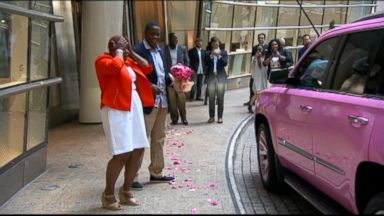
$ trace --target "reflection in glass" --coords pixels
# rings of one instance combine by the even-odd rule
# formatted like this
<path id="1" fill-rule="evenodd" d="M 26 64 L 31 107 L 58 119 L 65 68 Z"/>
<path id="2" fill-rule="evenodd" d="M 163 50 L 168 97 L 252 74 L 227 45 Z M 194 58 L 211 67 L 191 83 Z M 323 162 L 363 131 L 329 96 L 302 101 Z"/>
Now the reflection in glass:
<path id="1" fill-rule="evenodd" d="M 234 14 L 233 27 L 236 28 L 243 28 L 250 27 L 254 26 L 255 7 L 245 6 L 236 6 L 234 10 L 235 10 Z M 231 52 L 236 51 L 242 51 L 251 50 L 252 48 L 253 31 L 243 30 L 241 31 L 233 31 L 232 34 L 232 38 L 230 50 Z"/>
<path id="2" fill-rule="evenodd" d="M 353 7 L 349 9 L 347 19 L 347 23 L 350 22 L 352 22 L 362 17 L 371 13 L 372 7 Z M 368 0 L 358 0 L 354 1 L 349 1 L 349 3 L 350 5 L 355 4 L 372 4 L 372 1 Z"/>
<path id="3" fill-rule="evenodd" d="M 347 8 L 325 8 L 324 11 L 324 19 L 323 24 L 325 25 L 329 25 L 333 20 L 335 23 L 336 24 L 341 24 L 345 23 L 346 16 L 347 12 Z M 326 1 L 326 5 L 333 5 L 337 4 L 338 5 L 343 4 L 347 5 L 346 1 L 338 1 L 334 0 L 336 1 Z M 326 27 L 322 29 L 322 32 L 324 32 L 328 30 L 329 28 L 330 27 Z"/>
<path id="4" fill-rule="evenodd" d="M 236 76 L 245 74 L 250 73 L 251 54 L 237 54 L 235 55 L 231 55 L 229 59 L 228 66 L 229 76 Z"/>
<path id="5" fill-rule="evenodd" d="M 0 12 L 0 78 L 9 78 L 10 76 L 10 64 L 11 52 L 10 47 L 11 43 L 10 39 L 10 16 L 9 14 Z"/>
<path id="6" fill-rule="evenodd" d="M 187 47 L 188 48 L 192 48 L 193 46 L 196 33 L 198 16 L 197 18 L 197 11 L 198 1 L 167 1 L 167 11 L 168 23 L 167 21 L 168 28 L 168 32 L 175 32 L 178 38 L 178 43 Z"/>
<path id="7" fill-rule="evenodd" d="M 21 93 L 23 94 L 14 95 L 0 99 L 0 168 L 7 164 L 9 162 L 14 159 L 18 156 L 22 154 L 23 150 L 24 125 L 25 105 L 25 93 Z"/>
<path id="8" fill-rule="evenodd" d="M 47 139 L 45 139 L 47 119 L 47 88 L 43 88 L 41 89 L 37 89 L 29 92 L 29 106 L 28 121 L 27 144 L 27 150 L 28 150 L 39 144 L 43 143 Z"/>
<path id="9" fill-rule="evenodd" d="M 0 89 L 14 85 L 26 82 L 27 78 L 27 71 L 28 37 L 28 18 L 21 16 L 12 14 L 4 13 L 0 13 L 0 17 L 4 19 L 0 19 L 0 61 L 1 59 L 0 66 Z"/>
<path id="10" fill-rule="evenodd" d="M 232 26 L 232 21 L 233 7 L 232 5 L 215 3 L 212 6 L 211 23 L 211 27 L 214 28 L 219 28 L 217 27 L 226 28 L 231 28 Z M 231 36 L 231 32 L 227 31 L 211 31 L 210 33 L 210 37 L 215 36 L 217 36 L 220 40 L 225 50 L 229 51 L 230 49 Z"/>
<path id="11" fill-rule="evenodd" d="M 277 8 L 258 7 L 256 13 L 256 21 L 255 26 L 258 27 L 265 26 L 267 27 L 272 26 L 276 26 L 277 18 L 277 14 L 278 8 Z M 265 33 L 266 36 L 265 41 L 267 42 L 272 39 L 276 37 L 276 30 L 261 30 L 259 31 L 254 31 L 254 40 L 253 44 L 255 45 L 258 44 L 257 37 L 258 33 Z"/>
<path id="12" fill-rule="evenodd" d="M 48 78 L 49 50 L 49 44 L 50 40 L 49 33 L 49 22 L 42 20 L 32 20 L 31 41 L 30 69 L 31 75 L 31 80 L 37 80 L 41 79 Z"/>

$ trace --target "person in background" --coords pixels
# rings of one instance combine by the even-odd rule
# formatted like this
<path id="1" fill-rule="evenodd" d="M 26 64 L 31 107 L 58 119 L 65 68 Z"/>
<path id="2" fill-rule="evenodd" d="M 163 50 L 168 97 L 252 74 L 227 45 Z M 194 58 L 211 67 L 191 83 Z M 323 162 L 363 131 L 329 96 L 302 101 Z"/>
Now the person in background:
<path id="1" fill-rule="evenodd" d="M 201 97 L 201 92 L 203 84 L 204 75 L 206 66 L 205 63 L 206 54 L 206 50 L 202 48 L 203 41 L 200 37 L 195 40 L 195 47 L 190 49 L 188 52 L 188 57 L 189 55 L 191 70 L 192 68 L 195 72 L 195 76 L 194 74 L 193 80 L 195 83 L 190 93 L 190 100 L 196 99 L 196 100 L 200 101 L 204 100 Z"/>
<path id="2" fill-rule="evenodd" d="M 265 59 L 265 50 L 263 46 L 258 46 L 257 49 L 255 56 L 252 59 L 252 61 L 251 74 L 254 80 L 253 85 L 253 89 L 254 95 L 252 99 L 251 100 L 251 106 L 254 105 L 255 101 L 257 101 L 260 91 L 266 88 L 267 88 L 267 81 L 268 83 L 267 76 L 267 68 L 263 63 Z"/>
<path id="3" fill-rule="evenodd" d="M 154 107 L 143 107 L 144 113 L 144 117 L 147 135 L 150 139 L 150 164 L 148 168 L 150 175 L 150 182 L 168 182 L 174 180 L 174 177 L 163 175 L 164 161 L 164 155 L 163 148 L 165 139 L 166 119 L 168 111 L 168 101 L 166 88 L 172 83 L 168 73 L 164 68 L 164 64 L 162 51 L 158 44 L 160 36 L 160 25 L 154 22 L 148 22 L 145 27 L 144 32 L 144 37 L 143 41 L 135 46 L 134 49 L 137 53 L 148 61 L 154 67 L 153 72 L 146 76 L 151 83 L 153 95 L 155 99 Z M 131 187 L 132 188 L 138 190 L 143 188 L 142 184 L 138 181 L 138 173 Z M 142 163 L 143 158 L 141 158 Z"/>
<path id="4" fill-rule="evenodd" d="M 278 39 L 273 39 L 269 42 L 268 51 L 267 53 L 266 51 L 266 56 L 264 61 L 264 65 L 268 67 L 268 77 L 272 70 L 276 69 L 287 68 L 287 64 L 289 60 L 288 57 L 282 54 L 283 49 Z"/>
<path id="5" fill-rule="evenodd" d="M 281 45 L 280 51 L 282 56 L 286 56 L 287 57 L 286 61 L 285 65 L 286 63 L 285 67 L 289 67 L 293 65 L 293 60 L 291 51 L 288 48 L 287 50 L 285 40 L 282 36 L 280 39 L 279 37 L 279 41 Z"/>
<path id="6" fill-rule="evenodd" d="M 106 174 L 106 187 L 101 197 L 102 207 L 111 210 L 118 210 L 122 209 L 120 204 L 123 204 L 135 206 L 140 204 L 134 198 L 130 191 L 130 187 L 139 168 L 144 151 L 149 145 L 146 133 L 142 106 L 153 106 L 154 102 L 151 90 L 151 85 L 146 76 L 153 70 L 146 60 L 133 51 L 127 38 L 119 35 L 115 35 L 108 42 L 108 47 L 109 53 L 105 53 L 98 56 L 95 62 L 95 66 L 101 92 L 101 102 L 100 106 L 102 123 L 108 145 L 113 157 L 108 163 Z M 125 167 L 124 178 L 124 183 L 119 192 L 120 205 L 115 198 L 114 194 L 116 181 L 123 167 Z"/>
<path id="7" fill-rule="evenodd" d="M 265 52 L 266 51 L 268 50 L 268 44 L 266 43 L 265 42 L 266 35 L 264 33 L 260 33 L 259 35 L 258 33 L 258 44 L 252 47 L 251 59 L 255 59 L 255 55 L 259 46 L 262 46 Z M 246 106 L 248 106 L 248 111 L 249 113 L 253 113 L 252 108 L 252 104 L 250 103 L 251 99 L 254 95 L 253 86 L 254 80 L 251 74 L 249 85 L 250 91 L 249 101 L 243 104 Z M 253 60 L 250 61 L 252 61 L 251 63 L 252 65 Z"/>
<path id="8" fill-rule="evenodd" d="M 227 81 L 227 74 L 225 68 L 228 63 L 228 57 L 227 53 L 224 49 L 220 48 L 220 41 L 218 37 L 214 36 L 211 39 L 209 43 L 210 49 L 207 53 L 206 58 L 207 69 L 206 74 L 207 85 L 209 102 L 209 118 L 208 123 L 214 123 L 216 96 L 217 98 L 217 116 L 218 118 L 217 123 L 223 123 L 224 97 L 225 89 Z"/>
<path id="9" fill-rule="evenodd" d="M 310 36 L 308 34 L 304 34 L 302 38 L 303 38 L 303 45 L 304 45 L 303 47 L 299 49 L 298 54 L 298 59 L 300 59 L 300 58 L 307 49 L 308 49 L 312 42 Z"/>
<path id="10" fill-rule="evenodd" d="M 179 63 L 186 65 L 184 66 L 189 66 L 189 58 L 187 53 L 187 49 L 183 46 L 178 44 L 178 39 L 175 33 L 171 32 L 168 36 L 168 45 L 164 49 L 164 64 L 165 62 L 164 69 L 170 74 L 170 68 L 175 65 Z M 177 125 L 179 118 L 179 114 L 181 119 L 181 120 L 184 125 L 189 125 L 186 116 L 186 93 L 181 91 L 176 91 L 172 84 L 171 86 L 167 87 L 168 95 L 168 106 L 170 114 L 171 120 L 171 125 Z"/>

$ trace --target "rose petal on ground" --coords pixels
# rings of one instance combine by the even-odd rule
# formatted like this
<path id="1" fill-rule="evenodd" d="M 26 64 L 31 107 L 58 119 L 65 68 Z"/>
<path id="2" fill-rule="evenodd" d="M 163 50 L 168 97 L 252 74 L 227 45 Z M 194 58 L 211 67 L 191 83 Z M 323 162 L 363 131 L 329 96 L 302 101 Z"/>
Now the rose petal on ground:
<path id="1" fill-rule="evenodd" d="M 207 202 L 212 206 L 216 206 L 220 203 L 219 202 L 211 199 L 207 199 Z"/>
<path id="2" fill-rule="evenodd" d="M 208 188 L 216 188 L 216 184 L 214 183 L 210 183 L 208 186 Z"/>
<path id="3" fill-rule="evenodd" d="M 188 168 L 180 168 L 180 170 L 182 173 L 186 173 L 190 171 Z"/>
<path id="4" fill-rule="evenodd" d="M 198 213 L 198 208 L 192 208 L 191 211 L 191 213 Z"/>

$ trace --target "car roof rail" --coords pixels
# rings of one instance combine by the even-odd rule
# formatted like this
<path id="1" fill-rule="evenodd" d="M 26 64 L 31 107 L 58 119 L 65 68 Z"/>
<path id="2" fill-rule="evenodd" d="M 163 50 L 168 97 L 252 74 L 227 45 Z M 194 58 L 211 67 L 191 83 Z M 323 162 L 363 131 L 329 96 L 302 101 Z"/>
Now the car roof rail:
<path id="1" fill-rule="evenodd" d="M 354 23 L 367 20 L 371 19 L 384 17 L 384 11 L 377 11 L 377 12 L 367 15 L 356 20 L 351 23 Z"/>

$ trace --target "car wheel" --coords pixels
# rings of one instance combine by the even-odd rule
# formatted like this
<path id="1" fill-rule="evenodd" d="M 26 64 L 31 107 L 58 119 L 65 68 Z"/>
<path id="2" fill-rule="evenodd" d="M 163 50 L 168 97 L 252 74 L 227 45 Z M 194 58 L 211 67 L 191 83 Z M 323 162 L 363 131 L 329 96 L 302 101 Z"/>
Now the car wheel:
<path id="1" fill-rule="evenodd" d="M 283 181 L 282 168 L 279 162 L 276 157 L 273 147 L 269 127 L 263 122 L 259 127 L 257 133 L 257 146 L 258 158 L 259 170 L 262 183 L 264 187 L 268 190 L 274 191 L 278 189 L 282 186 Z"/>
<path id="2" fill-rule="evenodd" d="M 371 198 L 371 199 L 368 203 L 366 209 L 364 210 L 364 214 L 369 214 L 384 215 L 384 193 L 382 192 Z"/>

